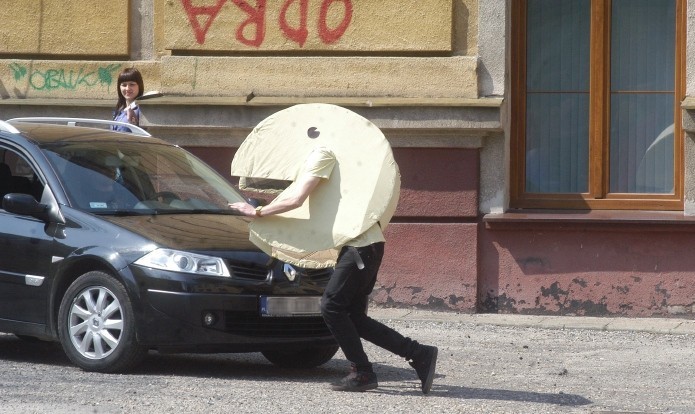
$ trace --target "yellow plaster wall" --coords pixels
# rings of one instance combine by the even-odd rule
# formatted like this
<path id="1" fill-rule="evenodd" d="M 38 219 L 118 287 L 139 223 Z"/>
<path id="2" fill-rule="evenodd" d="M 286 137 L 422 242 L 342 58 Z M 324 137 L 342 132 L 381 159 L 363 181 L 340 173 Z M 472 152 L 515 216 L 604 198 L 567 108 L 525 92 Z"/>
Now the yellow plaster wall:
<path id="1" fill-rule="evenodd" d="M 129 1 L 78 0 L 0 0 L 0 53 L 5 54 L 105 56 L 128 56 L 129 35 Z"/>
<path id="2" fill-rule="evenodd" d="M 453 5 L 453 17 L 452 26 L 453 48 L 452 52 L 457 55 L 462 55 L 473 56 L 477 54 L 478 14 L 478 0 L 454 0 Z"/>
<path id="3" fill-rule="evenodd" d="M 234 33 L 243 14 L 232 0 L 136 0 L 113 2 L 98 0 L 52 0 L 28 1 L 0 0 L 0 17 L 16 22 L 13 29 L 6 25 L 0 28 L 0 99 L 21 98 L 115 99 L 115 78 L 121 68 L 134 65 L 143 71 L 147 90 L 159 89 L 169 96 L 193 97 L 244 96 L 252 92 L 257 96 L 336 97 L 477 98 L 477 38 L 478 0 L 406 0 L 395 2 L 376 0 L 307 0 L 307 40 L 303 46 L 283 38 L 277 23 L 282 4 L 289 4 L 287 21 L 292 24 L 302 0 L 267 0 L 266 32 L 263 43 L 256 48 L 240 45 L 224 46 L 236 40 Z M 138 56 L 140 51 L 128 51 L 129 15 L 148 4 L 155 11 L 140 25 L 152 27 L 154 44 L 142 45 L 154 51 L 152 60 L 129 62 L 129 56 Z M 343 36 L 334 44 L 322 44 L 316 32 L 316 20 L 324 1 L 331 5 L 326 20 L 339 15 L 344 3 L 353 6 L 352 19 Z M 185 4 L 198 7 L 221 4 L 216 20 L 211 22 L 203 45 L 198 44 L 184 8 Z M 191 50 L 168 50 L 179 42 Z M 21 59 L 28 54 L 47 57 L 41 60 Z M 198 15 L 198 24 L 206 25 L 205 15 Z M 115 54 L 126 54 L 122 60 L 110 59 Z M 86 54 L 84 61 L 72 56 Z M 336 21 L 327 21 L 328 26 L 335 27 Z M 219 51 L 218 47 L 230 47 L 229 51 Z M 70 57 L 61 60 L 61 53 Z M 80 16 L 78 25 L 74 16 Z"/>
<path id="4" fill-rule="evenodd" d="M 162 58 L 162 88 L 169 94 L 199 96 L 246 96 L 252 92 L 257 96 L 298 96 L 302 97 L 333 96 L 337 97 L 350 96 L 447 97 L 477 98 L 477 81 L 474 75 L 477 62 L 475 58 L 467 57 L 424 58 L 389 57 L 364 59 L 359 57 L 329 58 L 317 57 L 289 58 L 259 57 L 218 58 L 202 57 L 183 57 L 174 56 Z"/>
<path id="5" fill-rule="evenodd" d="M 302 50 L 378 52 L 391 51 L 430 51 L 451 52 L 452 32 L 452 0 L 406 0 L 392 1 L 370 0 L 278 0 L 265 2 L 266 8 L 255 7 L 256 2 L 250 9 L 238 6 L 232 1 L 210 2 L 208 8 L 201 8 L 198 3 L 187 1 L 166 1 L 165 6 L 165 40 L 167 49 L 176 50 L 232 51 L 291 51 Z"/>

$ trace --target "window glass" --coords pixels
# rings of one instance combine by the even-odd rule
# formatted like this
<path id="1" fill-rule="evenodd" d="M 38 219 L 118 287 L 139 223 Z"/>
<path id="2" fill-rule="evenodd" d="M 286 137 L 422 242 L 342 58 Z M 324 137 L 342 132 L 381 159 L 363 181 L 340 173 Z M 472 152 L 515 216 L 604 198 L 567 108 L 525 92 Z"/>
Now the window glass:
<path id="1" fill-rule="evenodd" d="M 675 31 L 675 5 L 673 1 L 655 0 L 613 0 L 611 4 L 612 9 L 611 36 L 611 117 L 610 140 L 610 191 L 620 193 L 674 193 L 673 169 L 674 165 L 673 148 L 674 121 Z"/>
<path id="2" fill-rule="evenodd" d="M 588 188 L 589 112 L 589 68 L 590 0 L 575 1 L 531 0 L 528 5 L 527 59 L 526 134 L 526 188 L 528 192 L 545 193 L 586 192 Z"/>
<path id="3" fill-rule="evenodd" d="M 511 206 L 518 208 L 622 209 L 652 209 L 683 210 L 682 129 L 680 102 L 684 97 L 685 27 L 685 0 L 516 0 L 511 3 L 513 20 L 511 67 L 513 111 L 511 115 L 512 158 Z"/>
<path id="4" fill-rule="evenodd" d="M 44 152 L 58 174 L 72 206 L 96 213 L 111 214 L 151 214 L 153 210 L 159 213 L 187 213 L 192 212 L 233 213 L 228 207 L 229 203 L 245 200 L 232 186 L 208 166 L 189 153 L 177 147 L 165 145 L 111 141 L 80 142 L 44 145 Z"/>
<path id="5" fill-rule="evenodd" d="M 39 202 L 43 189 L 43 184 L 35 173 L 31 166 L 24 157 L 12 150 L 0 148 L 0 201 L 7 193 L 18 193 L 31 195 Z"/>

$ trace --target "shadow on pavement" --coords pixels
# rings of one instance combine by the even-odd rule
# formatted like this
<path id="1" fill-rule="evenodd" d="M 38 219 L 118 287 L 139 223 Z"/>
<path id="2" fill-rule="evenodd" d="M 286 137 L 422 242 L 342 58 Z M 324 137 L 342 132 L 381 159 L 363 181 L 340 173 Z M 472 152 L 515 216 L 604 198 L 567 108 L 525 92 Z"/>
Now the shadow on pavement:
<path id="1" fill-rule="evenodd" d="M 315 383 L 329 383 L 347 374 L 348 362 L 338 357 L 317 368 L 301 370 L 286 369 L 275 366 L 264 359 L 260 353 L 240 354 L 150 354 L 150 355 L 132 374 L 145 375 L 163 375 L 170 374 L 180 376 L 249 379 L 261 381 L 285 381 Z M 592 404 L 591 400 L 579 395 L 562 393 L 548 393 L 513 390 L 477 388 L 446 384 L 446 375 L 435 375 L 434 385 L 427 397 L 440 397 L 475 400 L 489 400 L 546 404 L 561 406 L 580 406 Z M 388 364 L 375 363 L 374 368 L 377 373 L 380 385 L 378 389 L 368 392 L 398 395 L 421 395 L 420 383 L 412 369 L 408 367 L 398 367 Z"/>
<path id="2" fill-rule="evenodd" d="M 147 358 L 129 374 L 138 375 L 172 375 L 188 377 L 249 379 L 274 381 L 279 380 L 286 380 L 290 378 L 305 382 L 323 381 L 341 376 L 346 374 L 347 366 L 343 369 L 343 363 L 339 360 L 332 360 L 319 367 L 308 369 L 291 369 L 278 367 L 269 362 L 259 353 L 229 353 L 207 354 L 161 354 L 151 351 Z"/>
<path id="3" fill-rule="evenodd" d="M 348 364 L 344 359 L 336 358 L 317 368 L 295 370 L 278 367 L 270 363 L 259 353 L 221 354 L 159 354 L 152 351 L 146 359 L 129 374 L 134 375 L 172 375 L 188 377 L 252 379 L 258 381 L 291 381 L 310 383 L 329 383 L 347 374 Z M 547 404 L 562 406 L 581 406 L 593 403 L 580 395 L 560 393 L 548 393 L 499 389 L 474 388 L 447 384 L 445 375 L 436 375 L 432 389 L 428 397 L 441 397 L 474 400 L 489 400 Z M 59 366 L 72 366 L 58 343 L 33 340 L 23 340 L 11 335 L 0 335 L 0 360 L 44 364 Z M 396 395 L 421 395 L 420 384 L 413 370 L 408 367 L 397 367 L 390 364 L 375 363 L 374 368 L 378 375 L 380 384 L 378 389 L 369 392 Z"/>
<path id="4" fill-rule="evenodd" d="M 548 393 L 514 390 L 466 387 L 446 383 L 446 375 L 435 374 L 434 381 L 429 396 L 473 400 L 488 400 L 533 403 L 548 404 L 563 406 L 581 406 L 594 403 L 592 401 L 580 395 L 561 393 Z M 412 369 L 395 367 L 387 364 L 383 365 L 375 364 L 375 369 L 378 373 L 380 385 L 378 389 L 371 392 L 380 392 L 386 394 L 411 395 L 421 395 L 420 383 Z M 401 381 L 403 385 L 397 385 Z"/>
<path id="5" fill-rule="evenodd" d="M 13 335 L 3 333 L 0 337 L 0 360 L 28 363 L 35 363 L 62 366 L 68 366 L 72 364 L 64 353 L 59 343 L 27 338 L 21 339 Z"/>
<path id="6" fill-rule="evenodd" d="M 573 394 L 557 393 L 547 393 L 523 391 L 511 390 L 458 387 L 442 386 L 450 393 L 455 392 L 460 398 L 471 399 L 499 400 L 521 402 L 532 402 L 565 406 L 580 406 L 594 403 L 583 396 Z"/>
<path id="7" fill-rule="evenodd" d="M 143 362 L 128 374 L 133 375 L 171 375 L 192 377 L 249 379 L 265 381 L 291 381 L 314 383 L 329 383 L 347 374 L 349 364 L 343 359 L 335 358 L 322 366 L 310 369 L 289 369 L 278 367 L 269 362 L 259 353 L 219 354 L 160 354 L 156 352 L 151 352 Z M 579 395 L 561 393 L 548 393 L 499 389 L 475 388 L 446 384 L 446 376 L 437 374 L 429 396 L 476 400 L 490 400 L 548 404 L 563 406 L 581 406 L 591 404 L 591 401 Z M 35 340 L 23 340 L 11 335 L 2 334 L 0 338 L 0 360 L 66 366 L 72 365 L 58 343 Z M 380 386 L 371 393 L 407 395 L 421 395 L 420 386 L 414 371 L 408 367 L 400 367 L 389 364 L 374 363 L 374 368 L 378 375 Z"/>
<path id="8" fill-rule="evenodd" d="M 436 380 L 428 396 L 429 398 L 438 397 L 454 398 L 472 400 L 487 400 L 547 404 L 562 406 L 581 406 L 591 404 L 594 402 L 579 395 L 561 393 L 545 393 L 513 390 L 495 389 L 474 388 L 441 384 L 437 384 Z M 419 388 L 420 384 L 409 381 L 409 388 L 405 391 L 402 386 L 386 385 L 380 383 L 380 387 L 376 390 L 369 392 L 397 395 L 422 395 Z"/>

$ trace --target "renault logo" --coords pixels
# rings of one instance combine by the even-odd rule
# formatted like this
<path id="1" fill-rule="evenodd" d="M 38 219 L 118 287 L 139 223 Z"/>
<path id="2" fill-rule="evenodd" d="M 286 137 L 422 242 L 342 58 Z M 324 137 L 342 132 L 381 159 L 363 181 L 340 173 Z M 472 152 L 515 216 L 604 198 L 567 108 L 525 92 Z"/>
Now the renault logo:
<path id="1" fill-rule="evenodd" d="M 289 281 L 293 282 L 295 279 L 297 275 L 297 271 L 292 266 L 288 264 L 284 264 L 283 270 L 285 274 Z"/>

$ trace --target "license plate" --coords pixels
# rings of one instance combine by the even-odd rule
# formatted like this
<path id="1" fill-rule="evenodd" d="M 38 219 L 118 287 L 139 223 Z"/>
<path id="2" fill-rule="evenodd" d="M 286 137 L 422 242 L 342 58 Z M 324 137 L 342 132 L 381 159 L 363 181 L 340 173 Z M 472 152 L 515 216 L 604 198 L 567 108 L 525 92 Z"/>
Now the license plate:
<path id="1" fill-rule="evenodd" d="M 300 316 L 316 316 L 320 315 L 320 296 L 303 297 L 260 296 L 260 312 L 261 316 L 281 317 Z"/>

